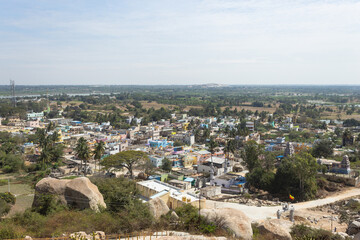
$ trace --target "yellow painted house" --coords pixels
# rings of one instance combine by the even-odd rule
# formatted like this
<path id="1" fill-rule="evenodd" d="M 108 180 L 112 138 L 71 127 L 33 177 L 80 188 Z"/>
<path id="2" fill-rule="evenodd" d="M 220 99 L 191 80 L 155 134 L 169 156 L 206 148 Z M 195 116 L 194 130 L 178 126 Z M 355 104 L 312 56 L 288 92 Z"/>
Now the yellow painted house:
<path id="1" fill-rule="evenodd" d="M 206 204 L 206 199 L 204 198 L 199 199 L 199 197 L 193 194 L 188 193 L 184 192 L 179 188 L 170 185 L 154 179 L 150 180 L 144 181 L 136 183 L 136 186 L 142 196 L 149 200 L 156 198 L 160 198 L 167 204 L 170 209 L 175 209 L 186 204 L 190 204 L 198 208 L 205 208 Z"/>

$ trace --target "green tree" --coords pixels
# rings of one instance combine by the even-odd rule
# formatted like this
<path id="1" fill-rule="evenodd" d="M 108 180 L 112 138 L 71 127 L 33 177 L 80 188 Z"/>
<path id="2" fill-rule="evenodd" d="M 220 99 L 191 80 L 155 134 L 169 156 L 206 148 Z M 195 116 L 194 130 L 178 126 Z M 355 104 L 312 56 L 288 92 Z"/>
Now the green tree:
<path id="1" fill-rule="evenodd" d="M 255 167 L 252 171 L 247 174 L 246 175 L 246 179 L 248 184 L 253 187 L 267 191 L 272 191 L 274 182 L 275 176 L 274 172 L 273 172 L 261 167 Z"/>
<path id="2" fill-rule="evenodd" d="M 125 168 L 129 171 L 130 177 L 131 178 L 133 178 L 133 170 L 134 166 L 141 164 L 142 164 L 146 161 L 149 161 L 148 155 L 146 153 L 138 151 L 130 150 L 129 151 L 125 151 L 117 153 L 118 154 L 111 155 L 103 159 L 100 164 L 104 166 L 107 169 L 115 168 L 116 169 L 120 169 Z"/>
<path id="3" fill-rule="evenodd" d="M 286 195 L 291 194 L 297 199 L 302 200 L 308 200 L 314 198 L 317 192 L 316 177 L 318 166 L 315 159 L 310 153 L 303 152 L 293 156 L 289 158 L 285 158 L 282 162 L 277 170 L 273 187 L 277 193 L 281 193 Z"/>
<path id="4" fill-rule="evenodd" d="M 82 168 L 83 162 L 85 162 L 85 169 L 84 173 L 86 177 L 86 162 L 90 159 L 91 153 L 87 143 L 87 140 L 84 138 L 82 137 L 78 139 L 75 150 L 77 156 L 81 161 L 81 170 Z"/>
<path id="5" fill-rule="evenodd" d="M 350 145 L 352 144 L 352 139 L 353 137 L 350 130 L 348 129 L 346 129 L 343 133 L 342 138 L 343 146 Z"/>
<path id="6" fill-rule="evenodd" d="M 211 158 L 211 164 L 213 164 L 212 157 L 215 152 L 218 145 L 214 140 L 214 138 L 211 138 L 209 144 L 209 146 L 208 146 Z"/>
<path id="7" fill-rule="evenodd" d="M 93 156 L 95 160 L 95 171 L 96 169 L 96 161 L 100 161 L 100 160 L 103 155 L 105 151 L 105 143 L 102 141 L 100 141 L 96 143 L 95 148 L 93 151 Z"/>
<path id="8" fill-rule="evenodd" d="M 315 157 L 325 157 L 325 158 L 329 157 L 333 155 L 333 146 L 334 146 L 333 142 L 332 142 L 328 140 L 321 140 L 314 144 L 312 151 L 312 155 Z"/>
<path id="9" fill-rule="evenodd" d="M 260 155 L 263 154 L 264 150 L 263 146 L 258 144 L 254 141 L 250 141 L 246 143 L 244 147 L 244 151 L 242 153 L 242 157 L 245 163 L 245 164 L 249 171 L 250 173 L 254 168 L 258 167 L 261 167 Z"/>
<path id="10" fill-rule="evenodd" d="M 226 165 L 226 169 L 227 169 L 227 165 L 229 160 L 229 157 L 230 153 L 234 153 L 235 151 L 235 145 L 234 140 L 228 140 L 225 145 L 224 150 L 223 150 L 225 154 Z"/>
<path id="11" fill-rule="evenodd" d="M 172 163 L 168 158 L 164 158 L 162 161 L 162 165 L 161 168 L 165 171 L 170 172 L 172 169 Z"/>

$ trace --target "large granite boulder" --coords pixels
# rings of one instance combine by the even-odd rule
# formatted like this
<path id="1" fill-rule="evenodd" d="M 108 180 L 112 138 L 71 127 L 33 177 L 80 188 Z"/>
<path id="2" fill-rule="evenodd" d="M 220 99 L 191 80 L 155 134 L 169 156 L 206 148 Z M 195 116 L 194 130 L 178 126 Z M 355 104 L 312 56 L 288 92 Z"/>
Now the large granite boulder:
<path id="1" fill-rule="evenodd" d="M 156 199 L 152 199 L 147 203 L 149 203 L 149 207 L 151 214 L 155 217 L 153 218 L 158 219 L 163 215 L 167 214 L 170 210 L 169 208 L 163 200 L 159 198 L 154 198 Z"/>
<path id="2" fill-rule="evenodd" d="M 65 194 L 66 184 L 71 180 L 60 180 L 53 178 L 47 177 L 49 178 L 44 178 L 37 183 L 35 189 L 35 193 L 33 205 L 34 207 L 38 207 L 40 203 L 39 202 L 40 198 L 45 195 L 50 194 L 52 195 L 63 204 L 67 204 L 67 202 L 65 198 Z"/>
<path id="3" fill-rule="evenodd" d="M 84 177 L 80 177 L 70 180 L 62 180 L 51 178 L 45 178 L 40 181 L 36 184 L 35 191 L 35 195 L 33 205 L 35 208 L 41 204 L 41 197 L 46 194 L 51 194 L 63 204 L 80 209 L 90 208 L 98 212 L 99 207 L 107 208 L 102 195 L 99 191 L 96 185 L 93 184 L 88 178 Z"/>
<path id="4" fill-rule="evenodd" d="M 224 227 L 232 231 L 236 237 L 242 239 L 247 240 L 251 240 L 253 233 L 250 220 L 242 211 L 234 209 L 228 208 L 222 208 L 220 209 L 201 209 L 200 214 L 205 217 L 214 222 L 221 221 Z"/>
<path id="5" fill-rule="evenodd" d="M 269 238 L 279 240 L 291 240 L 292 238 L 290 234 L 290 228 L 292 224 L 290 221 L 283 220 L 279 219 L 270 219 L 259 222 L 258 228 L 260 233 L 263 235 L 267 236 Z"/>

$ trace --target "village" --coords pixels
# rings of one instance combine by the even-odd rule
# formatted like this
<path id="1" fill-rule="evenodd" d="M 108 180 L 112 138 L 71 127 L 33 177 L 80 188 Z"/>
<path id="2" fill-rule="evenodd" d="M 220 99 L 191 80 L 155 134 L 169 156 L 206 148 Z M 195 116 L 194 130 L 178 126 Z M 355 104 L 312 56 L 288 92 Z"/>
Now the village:
<path id="1" fill-rule="evenodd" d="M 200 209 L 213 209 L 229 203 L 259 208 L 268 206 L 269 210 L 261 219 L 268 217 L 294 222 L 297 217 L 311 225 L 318 222 L 308 221 L 314 212 L 304 213 L 289 205 L 302 200 L 302 196 L 292 192 L 280 195 L 261 190 L 267 188 L 255 184 L 248 161 L 247 146 L 264 146 L 256 155 L 256 159 L 266 158 L 265 167 L 271 169 L 278 168 L 284 159 L 292 158 L 305 151 L 318 151 L 315 170 L 318 178 L 325 179 L 327 186 L 323 186 L 315 198 L 324 198 L 359 186 L 359 171 L 352 169 L 349 158 L 355 153 L 352 147 L 359 140 L 355 137 L 360 133 L 360 127 L 343 127 L 343 121 L 322 120 L 317 126 L 307 123 L 297 123 L 296 117 L 289 115 L 279 118 L 274 118 L 273 114 L 264 112 L 260 114 L 249 111 L 241 117 L 228 116 L 206 117 L 192 116 L 188 113 L 174 111 L 169 119 L 162 119 L 143 124 L 142 118 L 128 114 L 125 121 L 131 127 L 122 129 L 112 126 L 110 122 L 85 122 L 64 117 L 48 118 L 49 106 L 47 111 L 35 112 L 27 112 L 25 120 L 18 117 L 6 117 L 6 125 L 0 125 L 1 131 L 9 133 L 13 136 L 19 136 L 35 140 L 35 142 L 26 142 L 20 147 L 27 167 L 47 161 L 44 155 L 44 146 L 38 138 L 40 132 L 45 136 L 54 136 L 52 145 L 63 145 L 58 163 L 47 169 L 47 176 L 56 179 L 74 179 L 80 176 L 110 178 L 125 177 L 136 180 L 136 187 L 143 202 L 156 202 L 152 214 L 158 217 L 187 204 Z M 107 163 L 124 153 L 134 151 L 143 153 L 147 160 L 135 161 L 131 167 Z M 88 153 L 97 153 L 96 157 L 81 155 L 78 149 L 80 141 L 86 145 Z M 338 132 L 344 133 L 338 136 L 341 140 L 340 144 L 328 146 L 332 136 L 337 136 Z M 346 233 L 346 226 L 337 218 L 337 228 Z M 258 220 L 249 211 L 244 213 L 253 220 Z M 302 138 L 298 133 L 307 134 L 313 137 Z M 334 218 L 327 218 L 325 225 L 330 221 Z M 334 227 L 328 229 L 334 233 Z M 289 224 L 285 224 L 289 232 Z M 101 150 L 96 152 L 101 144 Z M 61 110 L 57 116 L 61 116 Z"/>

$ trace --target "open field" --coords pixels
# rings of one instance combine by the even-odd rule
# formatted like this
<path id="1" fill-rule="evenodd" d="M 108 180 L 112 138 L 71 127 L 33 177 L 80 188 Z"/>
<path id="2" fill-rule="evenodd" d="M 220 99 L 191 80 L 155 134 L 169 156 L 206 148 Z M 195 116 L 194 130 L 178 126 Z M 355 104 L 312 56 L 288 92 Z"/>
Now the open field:
<path id="1" fill-rule="evenodd" d="M 343 112 L 341 113 L 340 114 L 340 118 L 341 120 L 352 119 L 352 118 L 358 120 L 360 120 L 360 114 L 357 114 L 355 113 L 351 115 L 347 115 L 347 114 Z M 324 119 L 335 120 L 339 119 L 339 113 L 335 112 L 333 113 L 329 113 L 323 114 L 321 118 Z"/>
<path id="2" fill-rule="evenodd" d="M 14 206 L 11 209 L 8 215 L 6 216 L 11 216 L 17 213 L 22 212 L 31 207 L 34 197 L 34 189 L 31 188 L 28 184 L 16 183 L 11 183 L 11 180 L 10 183 L 10 192 L 16 196 L 16 202 Z M 7 192 L 8 190 L 8 185 L 3 185 L 5 186 L 0 186 L 0 192 Z"/>
<path id="3" fill-rule="evenodd" d="M 161 108 L 162 107 L 166 108 L 167 109 L 176 107 L 176 105 L 165 104 L 161 104 L 154 101 L 150 102 L 146 101 L 140 101 L 141 105 L 142 103 L 143 108 L 148 109 L 153 107 L 155 110 L 156 108 L 156 110 Z M 188 106 L 184 108 L 186 109 L 184 110 L 188 110 L 192 108 L 201 108 L 201 106 Z"/>

